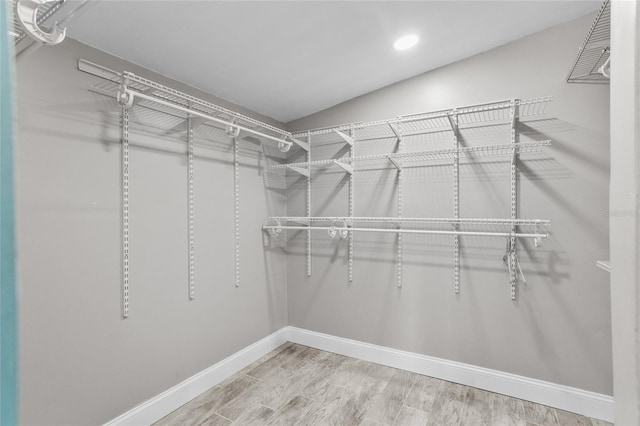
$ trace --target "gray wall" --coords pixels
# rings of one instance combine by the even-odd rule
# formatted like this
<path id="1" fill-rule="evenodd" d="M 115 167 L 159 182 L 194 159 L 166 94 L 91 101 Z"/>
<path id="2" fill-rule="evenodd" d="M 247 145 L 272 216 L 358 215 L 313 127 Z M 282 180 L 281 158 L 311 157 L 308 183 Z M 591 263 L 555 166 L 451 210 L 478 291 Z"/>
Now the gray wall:
<path id="1" fill-rule="evenodd" d="M 522 139 L 553 139 L 553 146 L 542 153 L 523 157 L 520 166 L 520 217 L 551 219 L 551 238 L 537 250 L 529 240 L 520 243 L 520 259 L 527 283 L 519 286 L 518 300 L 511 301 L 507 274 L 502 263 L 505 240 L 462 236 L 461 293 L 457 297 L 453 291 L 453 237 L 405 236 L 404 287 L 398 290 L 395 279 L 395 237 L 382 234 L 355 234 L 354 282 L 347 282 L 346 243 L 331 239 L 324 233 L 314 233 L 313 277 L 305 276 L 304 233 L 291 235 L 288 269 L 289 323 L 294 326 L 494 369 L 606 394 L 612 395 L 611 340 L 608 275 L 595 267 L 596 260 L 608 259 L 609 87 L 569 84 L 564 80 L 594 16 L 589 15 L 462 61 L 432 71 L 288 124 L 291 131 L 347 122 L 381 119 L 406 114 L 509 98 L 526 98 L 554 95 L 546 115 L 521 124 Z M 486 158 L 475 165 L 460 166 L 461 217 L 509 217 L 509 165 L 505 159 Z M 451 165 L 407 169 L 404 216 L 452 217 Z M 395 169 L 358 171 L 355 180 L 355 216 L 396 215 Z M 348 185 L 340 172 L 313 174 L 312 215 L 347 215 Z M 464 144 L 509 143 L 508 126 L 463 131 Z M 304 215 L 305 182 L 291 178 L 288 202 L 288 215 Z M 407 151 L 450 146 L 451 132 L 408 140 Z M 393 140 L 356 143 L 357 155 L 392 151 Z M 345 154 L 337 143 L 316 146 L 313 159 Z"/>
<path id="2" fill-rule="evenodd" d="M 121 320 L 120 295 L 120 179 L 119 108 L 113 100 L 87 91 L 99 79 L 76 70 L 77 58 L 84 58 L 118 70 L 129 70 L 241 111 L 234 106 L 131 65 L 70 39 L 59 46 L 42 49 L 18 63 L 18 133 L 17 154 L 18 238 L 20 295 L 20 417 L 23 424 L 99 424 L 111 419 L 287 324 L 285 256 L 280 252 L 264 250 L 259 228 L 268 212 L 285 213 L 285 195 L 264 189 L 261 167 L 264 162 L 253 144 L 243 142 L 240 177 L 242 282 L 240 288 L 234 288 L 233 179 L 232 152 L 227 138 L 196 131 L 195 188 L 196 300 L 187 301 L 187 268 L 186 169 L 184 135 L 162 136 L 170 122 L 151 118 L 136 108 L 132 113 L 130 168 L 130 318 Z M 145 127 L 134 124 L 144 120 Z"/>

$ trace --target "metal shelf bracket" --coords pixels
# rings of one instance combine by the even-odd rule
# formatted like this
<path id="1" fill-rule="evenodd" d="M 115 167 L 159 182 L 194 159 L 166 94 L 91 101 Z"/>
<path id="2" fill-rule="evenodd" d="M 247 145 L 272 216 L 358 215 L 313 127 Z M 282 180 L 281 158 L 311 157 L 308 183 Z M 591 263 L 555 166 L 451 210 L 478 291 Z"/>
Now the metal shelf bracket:
<path id="1" fill-rule="evenodd" d="M 402 169 L 402 165 L 400 161 L 393 157 L 393 155 L 390 155 L 387 157 L 391 164 L 399 171 L 403 170 Z"/>
<path id="2" fill-rule="evenodd" d="M 310 176 L 310 172 L 308 168 L 304 168 L 295 166 L 287 166 L 287 169 L 291 170 L 305 177 L 309 178 Z"/>
<path id="3" fill-rule="evenodd" d="M 340 131 L 336 130 L 335 133 L 343 139 L 348 145 L 353 146 L 354 142 L 354 139 L 350 136 Z"/>
<path id="4" fill-rule="evenodd" d="M 295 138 L 291 138 L 291 142 L 292 142 L 299 147 L 308 152 L 309 150 L 309 143 L 305 142 Z"/>
<path id="5" fill-rule="evenodd" d="M 348 173 L 348 174 L 353 175 L 353 171 L 354 171 L 353 167 L 350 165 L 345 163 L 338 160 L 333 160 L 333 164 L 334 164 L 342 169 Z"/>

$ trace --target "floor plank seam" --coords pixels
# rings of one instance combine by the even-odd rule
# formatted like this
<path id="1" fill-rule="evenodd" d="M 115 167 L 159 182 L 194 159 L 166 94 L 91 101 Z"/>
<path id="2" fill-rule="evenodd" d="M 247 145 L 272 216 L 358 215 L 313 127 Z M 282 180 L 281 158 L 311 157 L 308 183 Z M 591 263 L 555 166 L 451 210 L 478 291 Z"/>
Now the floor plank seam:
<path id="1" fill-rule="evenodd" d="M 214 413 L 214 414 L 219 416 L 220 417 L 224 418 L 224 419 L 229 421 L 231 423 L 235 422 L 233 421 L 235 420 L 230 419 L 219 413 L 215 412 Z M 205 418 L 204 420 L 206 420 Z"/>

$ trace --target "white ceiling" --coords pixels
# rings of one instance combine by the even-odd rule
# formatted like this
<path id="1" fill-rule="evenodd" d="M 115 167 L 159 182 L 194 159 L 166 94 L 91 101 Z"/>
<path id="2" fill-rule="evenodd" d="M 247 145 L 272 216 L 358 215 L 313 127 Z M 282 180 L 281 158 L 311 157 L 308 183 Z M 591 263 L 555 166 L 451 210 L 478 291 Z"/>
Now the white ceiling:
<path id="1" fill-rule="evenodd" d="M 68 25 L 70 36 L 105 51 L 285 123 L 393 83 L 473 55 L 598 9 L 599 1 L 356 1 L 142 1 L 95 0 Z M 395 38 L 409 32 L 420 34 L 420 44 L 408 51 L 398 52 L 391 47 Z"/>

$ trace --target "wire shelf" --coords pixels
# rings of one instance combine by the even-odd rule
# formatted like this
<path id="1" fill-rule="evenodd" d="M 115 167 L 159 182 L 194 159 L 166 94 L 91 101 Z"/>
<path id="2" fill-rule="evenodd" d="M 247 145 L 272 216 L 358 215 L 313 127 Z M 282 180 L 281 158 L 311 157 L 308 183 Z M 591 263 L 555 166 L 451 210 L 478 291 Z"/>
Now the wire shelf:
<path id="1" fill-rule="evenodd" d="M 511 121 L 510 110 L 514 102 L 518 109 L 519 118 L 529 117 L 544 114 L 547 105 L 553 97 L 542 97 L 527 100 L 507 100 L 439 111 L 401 116 L 391 119 L 340 125 L 293 133 L 293 137 L 304 138 L 309 134 L 315 136 L 336 134 L 337 131 L 344 132 L 352 129 L 357 130 L 357 141 L 381 138 L 392 138 L 396 136 L 391 126 L 395 124 L 402 124 L 402 136 L 409 136 L 451 130 L 449 117 L 457 115 L 460 128 L 469 127 L 482 123 L 501 122 L 507 122 Z"/>
<path id="2" fill-rule="evenodd" d="M 457 155 L 461 158 L 474 158 L 486 156 L 512 156 L 515 148 L 515 154 L 524 154 L 537 152 L 552 144 L 550 140 L 522 142 L 515 144 L 499 144 L 436 150 L 372 155 L 319 160 L 307 162 L 271 165 L 267 169 L 305 169 L 309 167 L 321 167 L 335 165 L 352 165 L 355 169 L 375 167 L 380 165 L 384 167 L 395 167 L 394 163 L 404 167 L 415 167 L 427 162 L 454 159 Z"/>
<path id="3" fill-rule="evenodd" d="M 543 227 L 550 226 L 550 220 L 534 219 L 510 219 L 488 218 L 426 218 L 404 217 L 270 217 L 268 222 L 282 224 L 291 223 L 307 225 L 311 223 L 322 223 L 340 225 L 345 224 L 349 226 L 356 224 L 390 224 L 394 225 L 401 224 L 439 224 L 462 225 L 478 225 L 517 226 L 528 226 Z"/>
<path id="4" fill-rule="evenodd" d="M 150 97 L 151 99 L 135 97 L 134 106 L 141 106 L 155 112 L 156 115 L 164 115 L 178 117 L 185 119 L 188 114 L 166 105 L 167 103 L 215 118 L 221 120 L 229 125 L 237 125 L 283 140 L 291 138 L 291 133 L 271 125 L 252 118 L 171 88 L 129 72 L 120 73 L 80 59 L 78 67 L 82 70 L 101 77 L 101 81 L 93 85 L 90 90 L 97 93 L 116 98 L 123 81 L 127 81 L 127 88 L 133 92 Z M 207 122 L 207 125 L 225 130 L 225 125 L 220 123 Z"/>
<path id="5" fill-rule="evenodd" d="M 567 78 L 567 82 L 574 83 L 608 84 L 610 79 L 598 71 L 610 59 L 610 0 L 606 0 L 602 6 L 583 43 L 576 59 Z"/>

